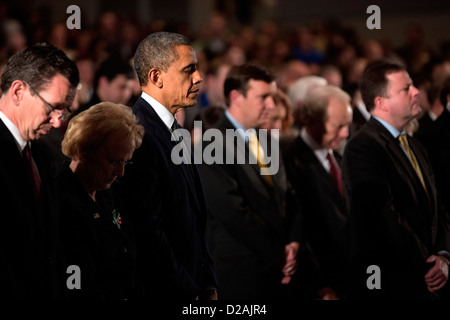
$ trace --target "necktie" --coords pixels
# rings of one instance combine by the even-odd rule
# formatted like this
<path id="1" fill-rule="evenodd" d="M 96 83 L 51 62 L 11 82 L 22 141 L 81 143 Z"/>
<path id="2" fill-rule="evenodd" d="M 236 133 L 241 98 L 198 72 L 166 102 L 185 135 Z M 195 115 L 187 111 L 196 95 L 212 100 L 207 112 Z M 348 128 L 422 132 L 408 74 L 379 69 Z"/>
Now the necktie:
<path id="1" fill-rule="evenodd" d="M 416 158 L 412 150 L 409 145 L 407 138 L 405 134 L 401 134 L 398 138 L 400 142 L 401 145 L 407 154 L 411 164 L 416 173 L 420 180 L 424 189 L 427 192 L 426 184 L 425 184 L 421 170 Z"/>
<path id="2" fill-rule="evenodd" d="M 253 155 L 256 159 L 258 164 L 261 169 L 261 174 L 262 172 L 263 177 L 270 186 L 274 185 L 273 184 L 272 178 L 270 174 L 269 175 L 269 170 L 267 164 L 263 163 L 262 159 L 265 159 L 265 156 L 264 151 L 260 144 L 258 139 L 255 133 L 252 133 L 249 137 L 249 148 Z"/>
<path id="3" fill-rule="evenodd" d="M 175 117 L 174 116 L 174 121 L 171 127 L 171 132 L 173 133 L 176 129 L 180 128 L 180 127 Z"/>
<path id="4" fill-rule="evenodd" d="M 343 199 L 344 197 L 344 191 L 341 174 L 340 170 L 337 165 L 335 161 L 334 157 L 331 152 L 327 152 L 327 159 L 330 165 L 330 174 L 337 186 L 342 197 Z"/>
<path id="5" fill-rule="evenodd" d="M 37 169 L 33 161 L 30 147 L 28 143 L 27 142 L 26 146 L 22 152 L 26 171 L 29 176 L 31 181 L 32 181 L 34 191 L 36 199 L 38 199 L 40 195 L 41 187 L 41 183 Z"/>

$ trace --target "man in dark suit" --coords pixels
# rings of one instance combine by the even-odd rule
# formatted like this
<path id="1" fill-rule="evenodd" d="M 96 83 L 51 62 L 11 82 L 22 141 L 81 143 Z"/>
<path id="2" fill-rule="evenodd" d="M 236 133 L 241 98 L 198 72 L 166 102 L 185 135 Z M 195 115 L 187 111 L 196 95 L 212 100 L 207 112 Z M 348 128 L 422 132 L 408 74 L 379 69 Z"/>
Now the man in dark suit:
<path id="1" fill-rule="evenodd" d="M 288 199 L 286 177 L 277 146 L 278 142 L 266 136 L 262 129 L 258 137 L 260 141 L 268 141 L 268 145 L 261 142 L 259 153 L 265 155 L 267 161 L 257 160 L 252 151 L 253 141 L 258 148 L 258 143 L 250 129 L 258 128 L 268 120 L 274 107 L 273 97 L 276 93 L 276 86 L 273 76 L 261 67 L 249 64 L 231 69 L 225 81 L 224 91 L 228 107 L 221 119 L 214 127 L 220 130 L 223 143 L 215 153 L 223 155 L 211 164 L 206 161 L 200 167 L 206 191 L 208 214 L 208 240 L 221 288 L 221 299 L 277 299 L 281 297 L 282 284 L 288 284 L 296 269 L 301 233 L 299 229 L 299 218 L 295 206 L 287 208 L 291 203 Z"/>
<path id="2" fill-rule="evenodd" d="M 340 156 L 336 151 L 344 140 L 348 137 L 349 126 L 352 121 L 352 109 L 350 105 L 350 96 L 337 87 L 327 85 L 314 88 L 307 94 L 302 105 L 301 114 L 304 125 L 300 133 L 285 155 L 286 169 L 288 179 L 295 189 L 301 205 L 306 238 L 313 251 L 324 279 L 324 284 L 335 292 L 339 298 L 344 298 L 346 294 L 349 243 L 347 225 L 348 215 L 347 208 L 343 194 L 342 181 L 340 177 Z"/>
<path id="3" fill-rule="evenodd" d="M 10 57 L 3 73 L 1 83 L 2 95 L 0 99 L 0 148 L 2 152 L 0 159 L 0 202 L 2 206 L 2 231 L 0 235 L 1 250 L 0 257 L 0 297 L 8 299 L 45 299 L 58 297 L 58 276 L 64 276 L 58 266 L 61 257 L 58 247 L 58 240 L 55 221 L 57 204 L 56 199 L 50 153 L 45 146 L 37 141 L 40 137 L 48 133 L 52 127 L 58 127 L 73 101 L 78 80 L 78 71 L 74 62 L 68 59 L 62 51 L 53 46 L 45 44 L 36 44 L 25 49 Z"/>
<path id="4" fill-rule="evenodd" d="M 207 247 L 205 230 L 206 220 L 206 207 L 201 180 L 195 165 L 184 162 L 178 165 L 172 157 L 172 150 L 182 142 L 175 141 L 172 132 L 178 125 L 174 114 L 179 111 L 196 103 L 202 78 L 197 68 L 197 58 L 191 43 L 186 37 L 175 33 L 159 32 L 150 35 L 141 42 L 135 54 L 135 67 L 143 93 L 132 108 L 145 130 L 142 146 L 133 156 L 133 163 L 120 182 L 120 188 L 126 198 L 136 237 L 138 268 L 148 297 L 156 299 L 216 299 L 218 286 L 212 261 Z M 187 150 L 187 143 L 183 148 Z"/>
<path id="5" fill-rule="evenodd" d="M 361 93 L 365 104 L 372 116 L 367 124 L 351 138 L 346 147 L 343 159 L 343 177 L 349 209 L 349 216 L 351 232 L 351 251 L 353 284 L 352 297 L 357 298 L 402 299 L 425 299 L 441 296 L 442 291 L 448 280 L 449 251 L 448 215 L 442 208 L 437 199 L 435 180 L 427 154 L 416 140 L 403 134 L 404 126 L 421 111 L 418 101 L 419 90 L 413 86 L 411 78 L 402 66 L 388 61 L 376 61 L 367 66 L 360 80 Z"/>

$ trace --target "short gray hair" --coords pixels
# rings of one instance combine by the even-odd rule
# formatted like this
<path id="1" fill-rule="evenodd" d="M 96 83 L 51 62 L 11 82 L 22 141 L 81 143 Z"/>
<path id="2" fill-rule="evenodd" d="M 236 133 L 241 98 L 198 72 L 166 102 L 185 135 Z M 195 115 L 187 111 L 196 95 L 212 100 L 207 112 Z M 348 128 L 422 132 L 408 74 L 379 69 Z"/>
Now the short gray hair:
<path id="1" fill-rule="evenodd" d="M 327 85 L 327 81 L 325 78 L 318 76 L 313 75 L 309 76 L 305 76 L 300 78 L 292 84 L 287 93 L 290 101 L 295 111 L 299 106 L 299 102 L 302 103 L 305 97 L 310 90 L 314 87 L 319 86 L 323 86 Z"/>
<path id="2" fill-rule="evenodd" d="M 311 89 L 307 94 L 303 102 L 302 108 L 300 110 L 303 123 L 306 126 L 317 123 L 321 122 L 323 123 L 327 121 L 327 109 L 331 98 L 333 98 L 343 102 L 350 105 L 351 97 L 344 91 L 338 87 L 331 85 L 326 85 L 324 86 L 318 86 Z"/>
<path id="3" fill-rule="evenodd" d="M 151 34 L 141 41 L 136 51 L 134 58 L 134 66 L 141 86 L 146 86 L 148 82 L 148 73 L 152 68 L 156 68 L 166 72 L 172 63 L 179 58 L 176 49 L 177 46 L 192 46 L 191 41 L 183 35 L 175 33 L 165 32 L 157 32 Z"/>

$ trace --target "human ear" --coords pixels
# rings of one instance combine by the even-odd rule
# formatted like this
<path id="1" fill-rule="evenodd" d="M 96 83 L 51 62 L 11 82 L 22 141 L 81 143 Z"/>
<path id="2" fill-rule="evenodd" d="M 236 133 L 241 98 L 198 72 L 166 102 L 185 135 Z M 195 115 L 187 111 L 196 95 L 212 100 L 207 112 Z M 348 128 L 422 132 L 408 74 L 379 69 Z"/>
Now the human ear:
<path id="1" fill-rule="evenodd" d="M 243 96 L 242 93 L 237 90 L 231 90 L 229 94 L 230 100 L 233 104 L 239 104 L 242 99 Z"/>
<path id="2" fill-rule="evenodd" d="M 387 111 L 388 107 L 387 99 L 383 97 L 376 97 L 374 101 L 375 107 L 376 108 L 380 110 Z"/>
<path id="3" fill-rule="evenodd" d="M 25 86 L 26 86 L 24 82 L 20 80 L 15 80 L 11 85 L 11 86 L 8 91 L 9 94 L 11 94 L 12 99 L 14 103 L 16 106 L 20 104 L 20 103 L 23 98 L 25 90 Z"/>
<path id="4" fill-rule="evenodd" d="M 157 87 L 162 89 L 163 83 L 160 70 L 155 68 L 153 68 L 149 71 L 148 76 L 149 83 L 151 83 Z"/>

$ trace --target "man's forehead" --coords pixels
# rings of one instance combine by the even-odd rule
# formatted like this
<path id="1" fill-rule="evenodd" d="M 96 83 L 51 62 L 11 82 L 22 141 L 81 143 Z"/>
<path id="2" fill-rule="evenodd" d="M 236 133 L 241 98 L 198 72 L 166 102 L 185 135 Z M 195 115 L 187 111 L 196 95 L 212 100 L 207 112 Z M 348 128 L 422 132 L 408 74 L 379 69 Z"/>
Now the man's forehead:
<path id="1" fill-rule="evenodd" d="M 272 93 L 274 93 L 274 95 L 277 91 L 277 85 L 275 81 L 273 81 L 272 83 L 271 81 L 271 85 L 270 83 Z"/>
<path id="2" fill-rule="evenodd" d="M 257 89 L 262 89 L 266 90 L 267 89 L 271 91 L 274 90 L 276 91 L 276 84 L 272 83 L 264 82 L 266 81 L 260 80 L 250 79 L 248 82 L 248 88 L 250 89 L 254 89 L 259 88 Z"/>
<path id="3" fill-rule="evenodd" d="M 76 92 L 76 88 L 72 86 L 67 78 L 60 74 L 56 74 L 53 78 L 44 85 L 41 91 L 44 95 L 50 96 L 49 98 L 51 103 L 56 107 L 67 107 L 71 105 L 75 96 Z"/>
<path id="4" fill-rule="evenodd" d="M 197 59 L 195 51 L 193 47 L 191 46 L 183 45 L 181 45 L 176 47 L 176 51 L 177 51 L 179 57 L 178 61 L 186 61 L 190 60 L 190 63 L 197 63 Z"/>
<path id="5" fill-rule="evenodd" d="M 410 82 L 412 81 L 407 71 L 403 70 L 397 72 L 393 72 L 389 74 L 387 74 L 386 78 L 388 79 L 390 83 L 399 83 Z"/>

